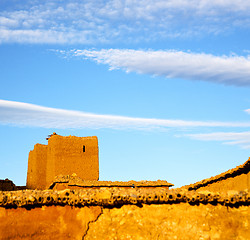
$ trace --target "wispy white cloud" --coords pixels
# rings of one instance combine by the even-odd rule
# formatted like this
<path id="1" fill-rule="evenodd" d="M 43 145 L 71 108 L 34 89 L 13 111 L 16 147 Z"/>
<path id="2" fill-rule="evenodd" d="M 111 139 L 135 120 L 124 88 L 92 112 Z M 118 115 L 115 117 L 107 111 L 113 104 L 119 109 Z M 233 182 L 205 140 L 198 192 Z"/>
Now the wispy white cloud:
<path id="1" fill-rule="evenodd" d="M 178 120 L 164 119 L 142 118 L 109 115 L 105 115 L 68 110 L 45 107 L 37 105 L 26 103 L 2 100 L 0 100 L 0 124 L 33 127 L 52 128 L 65 129 L 69 128 L 73 129 L 74 128 L 78 129 L 87 128 L 97 129 L 101 128 L 122 129 L 142 129 L 147 130 L 157 128 L 165 129 L 168 128 L 176 128 L 219 127 L 250 127 L 250 122 L 226 122 L 204 121 L 192 121 Z"/>
<path id="2" fill-rule="evenodd" d="M 237 0 L 220 1 L 196 0 L 141 0 L 135 1 L 127 0 L 123 1 L 119 0 L 117 1 L 109 0 L 105 1 L 97 0 L 90 0 L 82 1 L 78 0 L 60 1 L 55 0 L 47 1 L 32 1 L 24 0 L 21 5 L 15 6 L 16 2 L 13 3 L 13 10 L 4 10 L 0 11 L 0 43 L 5 42 L 62 43 L 74 43 L 103 42 L 119 40 L 133 41 L 137 41 L 141 38 L 153 40 L 157 38 L 181 37 L 189 35 L 205 34 L 217 34 L 228 29 L 241 28 L 249 29 L 250 25 L 249 19 L 250 11 L 250 5 L 249 1 Z M 47 38 L 34 35 L 31 39 L 29 36 L 36 31 L 44 33 Z M 57 33 L 65 39 L 64 41 L 57 37 Z"/>
<path id="3" fill-rule="evenodd" d="M 249 114 L 250 114 L 250 109 L 246 109 L 245 112 Z"/>
<path id="4" fill-rule="evenodd" d="M 220 141 L 224 142 L 224 144 L 234 145 L 238 145 L 244 149 L 250 149 L 250 132 L 248 131 L 244 132 L 218 132 L 210 133 L 190 134 L 184 135 L 193 139 L 205 141 Z"/>
<path id="5" fill-rule="evenodd" d="M 191 121 L 167 119 L 141 118 L 121 116 L 97 114 L 78 111 L 67 110 L 47 107 L 26 103 L 3 100 L 0 100 L 0 124 L 5 125 L 12 125 L 20 127 L 37 127 L 44 128 L 67 129 L 100 129 L 104 128 L 125 130 L 129 129 L 138 130 L 151 130 L 155 129 L 160 130 L 165 130 L 171 128 L 183 132 L 205 127 L 208 128 L 225 128 L 238 127 L 242 128 L 246 127 L 250 127 L 250 122 L 226 122 L 204 121 Z M 219 141 L 226 144 L 237 145 L 245 149 L 250 149 L 250 134 L 249 130 L 244 132 L 224 132 L 185 134 L 178 135 L 178 137 L 188 137 L 192 139 L 206 141 Z"/>
<path id="6" fill-rule="evenodd" d="M 250 85 L 250 57 L 236 56 L 215 56 L 210 54 L 186 52 L 171 50 L 160 51 L 144 50 L 116 49 L 103 49 L 101 50 L 74 50 L 67 52 L 60 51 L 63 54 L 67 54 L 87 59 L 91 59 L 99 63 L 109 65 L 110 70 L 121 68 L 128 72 L 133 72 L 164 76 L 168 78 L 180 78 L 194 80 L 200 80 L 229 85 L 248 86 Z"/>
<path id="7" fill-rule="evenodd" d="M 39 43 L 56 44 L 75 43 L 81 41 L 81 43 L 89 44 L 93 42 L 89 38 L 90 34 L 88 31 L 68 32 L 62 32 L 50 30 L 42 30 L 38 29 L 34 30 L 31 29 L 27 30 L 18 30 L 0 29 L 0 43 L 2 42 L 33 43 Z"/>

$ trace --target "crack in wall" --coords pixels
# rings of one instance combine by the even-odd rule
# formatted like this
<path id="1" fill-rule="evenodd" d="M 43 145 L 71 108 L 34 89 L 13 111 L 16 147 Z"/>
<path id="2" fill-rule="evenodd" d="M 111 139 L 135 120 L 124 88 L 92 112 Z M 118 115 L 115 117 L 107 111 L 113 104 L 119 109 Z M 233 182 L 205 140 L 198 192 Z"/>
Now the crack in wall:
<path id="1" fill-rule="evenodd" d="M 101 212 L 99 214 L 96 218 L 97 219 L 88 222 L 87 224 L 87 228 L 82 238 L 82 240 L 84 240 L 87 235 L 87 234 L 89 230 L 91 222 L 92 223 L 96 223 L 94 222 L 98 221 L 99 217 L 103 214 L 103 208 L 101 208 Z"/>

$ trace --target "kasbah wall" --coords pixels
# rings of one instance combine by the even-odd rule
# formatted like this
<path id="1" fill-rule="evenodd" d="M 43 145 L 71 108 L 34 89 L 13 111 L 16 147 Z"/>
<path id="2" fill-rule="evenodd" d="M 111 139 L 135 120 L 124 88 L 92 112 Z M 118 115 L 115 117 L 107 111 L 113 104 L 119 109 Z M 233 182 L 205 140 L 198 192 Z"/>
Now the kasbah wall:
<path id="1" fill-rule="evenodd" d="M 124 182 L 115 186 L 108 182 L 97 181 L 99 176 L 98 157 L 98 147 L 97 138 L 80 139 L 75 137 L 65 137 L 54 135 L 49 140 L 47 145 L 35 145 L 34 150 L 30 152 L 28 165 L 27 185 L 31 190 L 0 191 L 0 240 L 15 239 L 101 239 L 148 239 L 213 240 L 217 239 L 228 240 L 239 240 L 250 239 L 250 206 L 249 181 L 250 159 L 241 165 L 224 173 L 178 189 L 168 189 L 159 185 L 155 187 L 150 186 L 138 187 L 124 187 Z M 61 184 L 67 188 L 61 191 L 47 188 L 54 179 L 51 178 L 59 174 L 67 175 L 67 181 L 57 182 L 57 184 Z M 85 152 L 88 157 L 84 157 L 83 146 L 85 144 Z M 88 187 L 99 183 L 100 187 Z M 79 181 L 79 177 L 86 181 Z M 76 185 L 80 189 L 75 189 Z"/>

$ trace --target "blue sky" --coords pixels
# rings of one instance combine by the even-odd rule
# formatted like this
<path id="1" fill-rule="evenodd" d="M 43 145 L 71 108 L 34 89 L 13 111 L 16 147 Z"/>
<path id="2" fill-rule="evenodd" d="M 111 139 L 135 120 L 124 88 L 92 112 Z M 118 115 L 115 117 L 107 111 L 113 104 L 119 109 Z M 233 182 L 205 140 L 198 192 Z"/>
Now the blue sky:
<path id="1" fill-rule="evenodd" d="M 125 1 L 65 1 L 61 0 L 43 1 L 35 1 L 1 0 L 0 5 L 0 147 L 0 179 L 10 178 L 18 185 L 25 185 L 27 168 L 28 154 L 36 143 L 47 144 L 46 137 L 53 132 L 63 135 L 90 136 L 97 135 L 99 142 L 100 180 L 166 180 L 178 186 L 189 184 L 220 173 L 245 162 L 249 158 L 250 140 L 250 50 L 249 46 L 250 32 L 250 2 L 238 0 L 232 1 L 163 0 Z"/>

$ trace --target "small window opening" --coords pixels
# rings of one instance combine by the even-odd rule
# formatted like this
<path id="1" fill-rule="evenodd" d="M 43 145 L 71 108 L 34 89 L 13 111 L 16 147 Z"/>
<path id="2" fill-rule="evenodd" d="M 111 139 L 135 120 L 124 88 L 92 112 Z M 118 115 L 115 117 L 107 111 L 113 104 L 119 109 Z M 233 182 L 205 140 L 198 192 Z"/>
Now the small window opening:
<path id="1" fill-rule="evenodd" d="M 85 145 L 83 145 L 83 152 L 85 152 Z"/>

